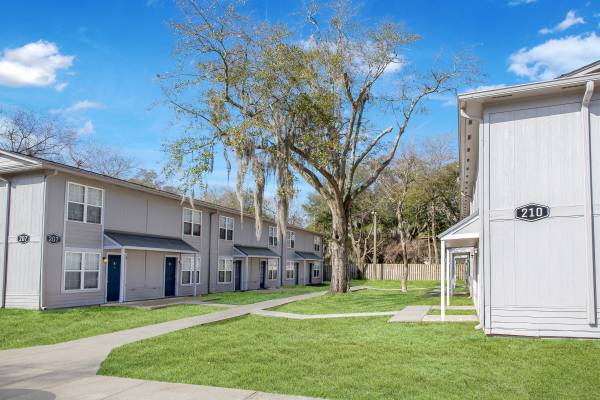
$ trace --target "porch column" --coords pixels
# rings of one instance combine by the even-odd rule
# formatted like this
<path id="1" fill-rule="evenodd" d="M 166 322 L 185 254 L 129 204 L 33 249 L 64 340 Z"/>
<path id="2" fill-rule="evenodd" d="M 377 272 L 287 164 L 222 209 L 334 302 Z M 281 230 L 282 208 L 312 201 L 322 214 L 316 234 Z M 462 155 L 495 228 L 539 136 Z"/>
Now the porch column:
<path id="1" fill-rule="evenodd" d="M 126 252 L 125 248 L 121 248 L 121 262 L 120 279 L 120 283 L 119 302 L 121 303 L 125 301 L 126 301 L 125 291 L 126 285 L 125 281 L 126 277 Z"/>
<path id="2" fill-rule="evenodd" d="M 450 288 L 451 283 L 450 280 L 450 274 L 451 264 L 453 261 L 453 254 L 448 252 L 447 256 L 446 257 L 446 264 L 445 268 L 446 272 L 446 305 L 450 306 L 450 295 L 451 297 Z"/>
<path id="3" fill-rule="evenodd" d="M 440 276 L 440 291 L 441 321 L 445 321 L 445 282 L 446 270 L 445 272 L 446 256 L 445 242 L 443 239 L 441 242 L 441 249 Z"/>
<path id="4" fill-rule="evenodd" d="M 195 297 L 197 294 L 197 284 L 199 283 L 195 280 L 196 276 L 198 258 L 198 254 L 196 253 L 194 253 L 194 260 L 193 265 L 194 265 L 191 278 L 193 285 L 193 296 Z M 198 275 L 198 281 L 200 277 Z"/>
<path id="5" fill-rule="evenodd" d="M 242 279 L 242 284 L 240 285 L 243 291 L 244 290 L 248 290 L 248 280 L 250 268 L 249 263 L 249 257 L 246 257 L 245 260 L 245 264 L 244 273 Z"/>

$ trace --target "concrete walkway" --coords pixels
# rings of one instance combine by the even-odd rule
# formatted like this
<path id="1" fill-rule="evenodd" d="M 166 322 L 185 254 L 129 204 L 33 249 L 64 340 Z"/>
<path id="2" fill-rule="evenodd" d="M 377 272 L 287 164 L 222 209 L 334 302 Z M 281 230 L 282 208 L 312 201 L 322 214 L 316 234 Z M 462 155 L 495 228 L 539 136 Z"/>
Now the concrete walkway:
<path id="1" fill-rule="evenodd" d="M 326 291 L 322 291 L 285 298 L 238 306 L 214 313 L 177 320 L 51 345 L 0 351 L 0 400 L 9 399 L 32 399 L 39 400 L 62 399 L 110 399 L 114 400 L 131 399 L 167 399 L 171 400 L 196 399 L 216 400 L 225 399 L 261 399 L 266 400 L 301 399 L 301 397 L 268 394 L 244 390 L 164 383 L 112 377 L 96 376 L 96 372 L 102 362 L 114 348 L 137 341 L 196 326 L 243 316 L 253 312 L 323 295 Z"/>
<path id="2" fill-rule="evenodd" d="M 251 313 L 253 314 L 270 317 L 274 317 L 292 319 L 299 319 L 303 320 L 314 319 L 345 318 L 356 317 L 362 317 L 385 316 L 396 315 L 398 311 L 370 312 L 341 313 L 335 314 L 300 314 L 283 312 L 266 310 L 261 310 Z"/>

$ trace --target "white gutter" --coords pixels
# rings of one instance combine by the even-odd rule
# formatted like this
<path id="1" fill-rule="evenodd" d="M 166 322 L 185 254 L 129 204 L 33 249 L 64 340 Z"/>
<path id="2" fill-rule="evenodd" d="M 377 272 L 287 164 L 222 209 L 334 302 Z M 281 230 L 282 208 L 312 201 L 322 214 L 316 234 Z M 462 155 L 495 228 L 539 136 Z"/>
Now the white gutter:
<path id="1" fill-rule="evenodd" d="M 8 251 L 9 226 L 10 216 L 11 187 L 10 180 L 0 177 L 0 180 L 4 181 L 6 184 L 5 202 L 6 206 L 5 208 L 4 223 L 5 223 L 3 237 L 3 249 L 2 272 L 2 276 L 0 277 L 2 280 L 2 284 L 0 296 L 0 307 L 5 308 L 6 289 L 7 273 Z"/>
<path id="2" fill-rule="evenodd" d="M 586 84 L 586 89 L 582 101 L 581 112 L 584 144 L 585 176 L 585 202 L 584 215 L 586 235 L 586 258 L 588 270 L 587 278 L 588 310 L 588 321 L 590 325 L 595 325 L 597 319 L 596 315 L 595 282 L 595 264 L 594 243 L 593 210 L 592 176 L 591 155 L 591 133 L 589 104 L 594 91 L 594 82 L 589 80 Z"/>

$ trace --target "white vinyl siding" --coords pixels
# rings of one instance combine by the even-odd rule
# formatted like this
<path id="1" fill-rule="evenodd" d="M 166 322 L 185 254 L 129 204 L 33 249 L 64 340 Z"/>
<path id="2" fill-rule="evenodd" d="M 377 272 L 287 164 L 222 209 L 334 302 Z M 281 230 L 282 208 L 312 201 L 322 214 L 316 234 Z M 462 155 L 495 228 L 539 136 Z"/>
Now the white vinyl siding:
<path id="1" fill-rule="evenodd" d="M 268 262 L 268 279 L 271 280 L 276 280 L 278 277 L 278 260 L 276 259 L 269 259 Z"/>
<path id="2" fill-rule="evenodd" d="M 99 289 L 100 268 L 101 258 L 100 253 L 90 252 L 85 252 L 65 251 L 65 257 L 64 272 L 63 276 L 64 282 L 64 291 L 95 290 Z"/>
<path id="3" fill-rule="evenodd" d="M 286 279 L 289 280 L 295 279 L 295 262 L 293 261 L 288 261 L 286 265 Z"/>
<path id="4" fill-rule="evenodd" d="M 187 236 L 201 236 L 201 228 L 202 212 L 200 211 L 187 208 L 183 208 L 183 234 Z"/>
<path id="5" fill-rule="evenodd" d="M 69 182 L 68 184 L 67 205 L 67 219 L 73 221 L 98 224 L 102 224 L 103 200 L 103 190 L 96 188 Z"/>
<path id="6" fill-rule="evenodd" d="M 220 239 L 225 240 L 229 240 L 229 241 L 233 240 L 234 221 L 232 217 L 220 216 L 219 221 L 219 235 Z"/>
<path id="7" fill-rule="evenodd" d="M 295 248 L 295 239 L 296 237 L 295 232 L 291 231 L 288 231 L 287 241 L 288 243 L 288 248 L 292 249 Z"/>
<path id="8" fill-rule="evenodd" d="M 232 282 L 233 268 L 233 258 L 220 258 L 218 261 L 217 282 L 221 284 L 227 284 Z"/>

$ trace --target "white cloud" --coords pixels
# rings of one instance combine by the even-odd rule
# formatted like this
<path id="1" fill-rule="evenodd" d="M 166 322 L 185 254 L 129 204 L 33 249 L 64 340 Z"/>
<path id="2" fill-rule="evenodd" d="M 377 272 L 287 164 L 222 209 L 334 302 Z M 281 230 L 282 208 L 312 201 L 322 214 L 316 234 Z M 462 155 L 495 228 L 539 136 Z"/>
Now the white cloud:
<path id="1" fill-rule="evenodd" d="M 19 87 L 24 86 L 48 86 L 56 83 L 56 77 L 57 71 L 64 69 L 68 69 L 72 64 L 74 56 L 69 56 L 61 55 L 56 44 L 41 40 L 39 41 L 30 43 L 18 48 L 10 49 L 5 49 L 0 60 L 0 85 Z"/>
<path id="2" fill-rule="evenodd" d="M 508 2 L 509 7 L 510 6 L 518 6 L 522 5 L 531 4 L 537 2 L 537 0 L 512 0 Z"/>
<path id="3" fill-rule="evenodd" d="M 82 100 L 74 103 L 70 106 L 65 108 L 59 109 L 54 109 L 50 110 L 50 113 L 57 114 L 61 113 L 63 114 L 76 112 L 80 111 L 84 111 L 90 109 L 96 109 L 101 108 L 104 106 L 100 103 L 88 100 Z"/>
<path id="4" fill-rule="evenodd" d="M 564 20 L 557 24 L 551 28 L 544 28 L 539 31 L 540 34 L 546 34 L 560 32 L 564 31 L 572 26 L 585 23 L 584 19 L 576 14 L 574 10 L 569 10 L 566 15 Z"/>
<path id="5" fill-rule="evenodd" d="M 61 83 L 57 83 L 54 87 L 56 91 L 61 92 L 65 89 L 68 84 L 69 83 L 63 82 L 59 82 Z"/>
<path id="6" fill-rule="evenodd" d="M 512 54 L 509 58 L 510 65 L 508 69 L 517 75 L 532 80 L 543 80 L 552 79 L 563 73 L 573 70 L 600 59 L 600 38 L 593 31 L 592 33 L 549 40 L 541 44 L 531 48 L 523 48 Z"/>
<path id="7" fill-rule="evenodd" d="M 87 136 L 93 134 L 95 130 L 94 126 L 91 120 L 87 120 L 78 130 L 77 128 L 77 132 L 79 136 Z"/>

